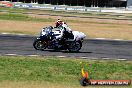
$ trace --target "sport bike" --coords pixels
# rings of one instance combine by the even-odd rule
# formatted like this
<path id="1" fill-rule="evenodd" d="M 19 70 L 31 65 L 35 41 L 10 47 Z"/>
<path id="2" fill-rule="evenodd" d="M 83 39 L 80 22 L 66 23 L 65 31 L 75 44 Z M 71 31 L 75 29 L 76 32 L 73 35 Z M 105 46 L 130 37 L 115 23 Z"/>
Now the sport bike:
<path id="1" fill-rule="evenodd" d="M 62 38 L 60 39 L 56 39 L 56 37 L 60 35 L 60 28 L 54 28 L 51 26 L 47 26 L 49 27 L 42 28 L 41 33 L 40 31 L 40 36 L 35 39 L 33 43 L 34 48 L 37 50 L 53 49 L 56 50 L 67 50 L 71 52 L 77 52 L 81 49 L 83 41 L 86 36 L 84 33 L 77 31 L 73 31 L 70 33 L 69 34 L 65 33 L 64 34 Z"/>

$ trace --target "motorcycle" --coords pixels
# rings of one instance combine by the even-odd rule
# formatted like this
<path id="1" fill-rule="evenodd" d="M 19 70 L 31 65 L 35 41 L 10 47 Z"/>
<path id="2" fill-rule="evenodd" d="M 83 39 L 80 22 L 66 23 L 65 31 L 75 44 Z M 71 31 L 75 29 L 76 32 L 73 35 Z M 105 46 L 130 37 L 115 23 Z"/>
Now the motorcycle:
<path id="1" fill-rule="evenodd" d="M 53 28 L 52 26 L 48 26 L 48 27 L 43 28 L 40 33 L 40 36 L 34 40 L 33 45 L 36 50 L 43 50 L 47 49 L 62 50 L 69 50 L 71 52 L 77 52 L 81 49 L 83 41 L 86 36 L 84 33 L 77 31 L 73 31 L 69 34 L 71 35 L 68 35 L 68 38 L 63 37 L 63 38 L 56 40 L 56 37 L 60 35 L 60 28 Z M 64 34 L 65 36 L 65 33 Z"/>

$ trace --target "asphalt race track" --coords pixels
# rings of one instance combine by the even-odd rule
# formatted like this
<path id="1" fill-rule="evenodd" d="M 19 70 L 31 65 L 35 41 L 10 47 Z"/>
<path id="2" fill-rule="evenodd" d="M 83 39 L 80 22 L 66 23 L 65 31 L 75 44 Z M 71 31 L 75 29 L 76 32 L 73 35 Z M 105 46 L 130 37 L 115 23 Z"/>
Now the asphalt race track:
<path id="1" fill-rule="evenodd" d="M 35 36 L 19 35 L 12 35 L 8 34 L 6 35 L 0 34 L 0 55 L 17 55 L 34 56 L 38 56 L 36 55 L 45 56 L 49 56 L 66 57 L 76 57 L 85 59 L 90 58 L 95 59 L 113 59 L 128 60 L 132 60 L 132 41 L 125 41 L 107 40 L 89 39 L 84 40 L 82 49 L 77 53 L 70 53 L 67 51 L 57 51 L 51 50 L 39 51 L 34 49 L 32 45 L 35 38 L 36 38 Z"/>

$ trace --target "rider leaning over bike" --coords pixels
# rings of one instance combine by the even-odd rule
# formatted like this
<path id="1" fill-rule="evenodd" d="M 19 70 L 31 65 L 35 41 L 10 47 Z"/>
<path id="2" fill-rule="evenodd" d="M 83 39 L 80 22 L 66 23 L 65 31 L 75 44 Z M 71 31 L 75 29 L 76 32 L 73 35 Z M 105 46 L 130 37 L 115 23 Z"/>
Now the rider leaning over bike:
<path id="1" fill-rule="evenodd" d="M 55 26 L 56 29 L 59 29 L 60 32 L 60 35 L 57 36 L 55 36 L 55 41 L 58 42 L 58 44 L 63 45 L 65 43 L 65 40 L 68 40 L 68 38 L 73 39 L 75 37 L 73 36 L 71 29 L 68 27 L 68 25 L 66 24 L 66 22 L 63 22 L 62 20 L 58 19 L 55 24 L 56 26 Z M 57 45 L 57 46 L 59 46 Z M 54 40 L 53 41 L 54 41 Z M 57 44 L 57 43 L 56 43 Z"/>
<path id="2" fill-rule="evenodd" d="M 60 31 L 61 34 L 60 35 L 56 37 L 56 39 L 60 39 L 64 38 L 68 39 L 69 38 L 73 38 L 73 35 L 71 29 L 67 26 L 66 22 L 61 21 L 63 20 L 58 19 L 56 23 L 55 22 L 56 26 L 57 29 L 58 27 Z M 59 27 L 61 26 L 62 28 L 59 28 Z"/>

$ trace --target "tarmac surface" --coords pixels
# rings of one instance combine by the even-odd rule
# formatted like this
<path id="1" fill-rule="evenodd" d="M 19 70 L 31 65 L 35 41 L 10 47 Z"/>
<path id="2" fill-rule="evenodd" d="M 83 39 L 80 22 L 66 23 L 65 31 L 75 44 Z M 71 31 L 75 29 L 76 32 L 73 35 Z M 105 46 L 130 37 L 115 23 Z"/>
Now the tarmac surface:
<path id="1" fill-rule="evenodd" d="M 48 56 L 65 57 L 75 57 L 85 59 L 90 59 L 88 58 L 95 59 L 103 59 L 107 60 L 110 59 L 127 60 L 132 60 L 132 41 L 128 41 L 110 40 L 106 40 L 90 39 L 86 39 L 84 40 L 82 49 L 77 53 L 71 53 L 65 50 L 61 51 L 48 50 L 42 51 L 35 50 L 33 47 L 33 43 L 36 36 L 20 35 L 15 35 L 5 34 L 7 35 L 0 34 L 0 55 L 12 55 L 33 56 Z"/>

